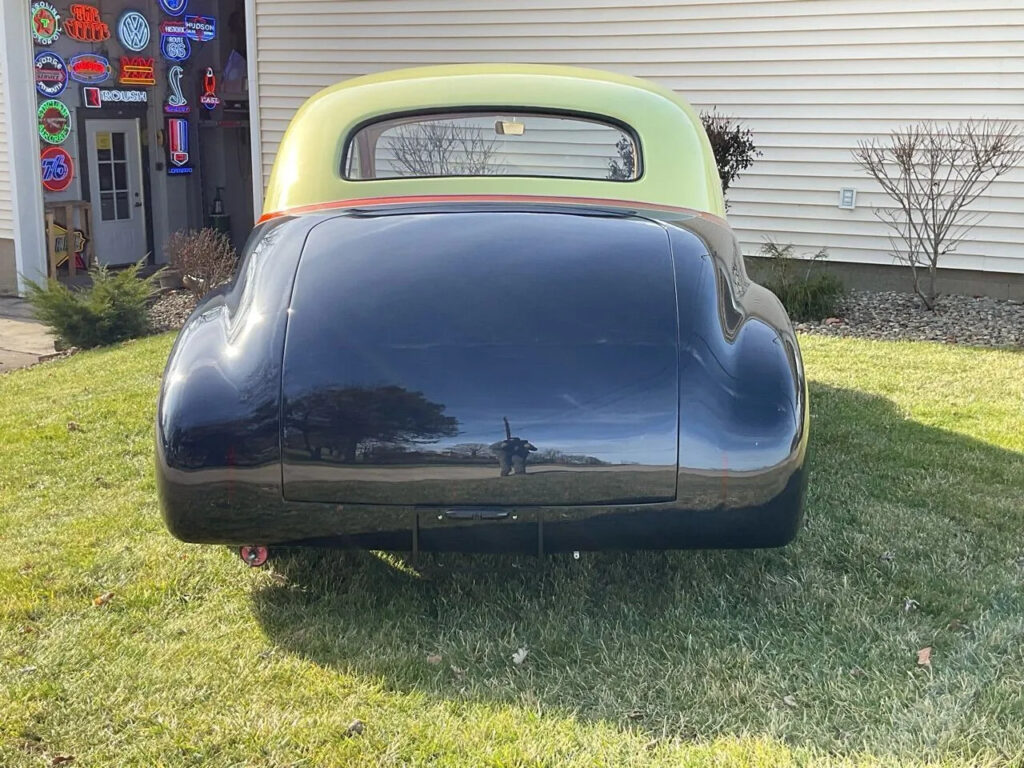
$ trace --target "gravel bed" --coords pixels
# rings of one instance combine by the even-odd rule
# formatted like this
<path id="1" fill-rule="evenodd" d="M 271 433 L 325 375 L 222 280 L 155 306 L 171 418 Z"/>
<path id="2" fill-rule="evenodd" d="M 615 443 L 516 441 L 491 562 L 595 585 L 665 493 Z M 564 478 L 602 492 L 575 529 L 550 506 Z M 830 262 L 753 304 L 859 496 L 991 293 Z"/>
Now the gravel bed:
<path id="1" fill-rule="evenodd" d="M 180 329 L 195 307 L 197 302 L 192 293 L 187 290 L 172 290 L 161 294 L 149 309 L 148 314 L 150 326 L 154 333 Z"/>
<path id="2" fill-rule="evenodd" d="M 895 292 L 849 291 L 841 301 L 837 317 L 822 321 L 796 324 L 796 329 L 801 332 L 820 335 L 888 340 L 919 340 L 993 347 L 1024 347 L 1024 303 L 983 297 L 945 296 L 939 298 L 935 312 L 925 311 L 915 295 Z"/>

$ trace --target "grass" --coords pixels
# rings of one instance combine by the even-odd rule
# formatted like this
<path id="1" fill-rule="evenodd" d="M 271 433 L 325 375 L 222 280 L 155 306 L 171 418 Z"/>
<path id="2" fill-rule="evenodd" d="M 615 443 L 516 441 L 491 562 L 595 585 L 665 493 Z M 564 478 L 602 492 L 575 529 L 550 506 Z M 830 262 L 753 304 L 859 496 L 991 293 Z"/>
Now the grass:
<path id="1" fill-rule="evenodd" d="M 162 335 L 0 377 L 0 700 L 0 766 L 47 766 L 65 755 L 81 766 L 342 766 L 413 765 L 535 766 L 1021 765 L 1024 750 L 1024 354 L 934 345 L 806 338 L 801 340 L 812 385 L 812 465 L 807 526 L 793 545 L 776 551 L 612 553 L 557 558 L 428 556 L 417 574 L 395 556 L 327 551 L 287 555 L 268 569 L 250 572 L 225 548 L 184 545 L 165 534 L 156 505 L 151 464 L 153 402 L 171 337 Z M 931 666 L 918 666 L 916 653 L 932 647 Z M 509 658 L 521 647 L 529 650 L 521 666 Z M 355 718 L 366 724 L 361 735 L 347 732 Z M 93 598 L 110 591 L 114 598 L 98 607 Z"/>

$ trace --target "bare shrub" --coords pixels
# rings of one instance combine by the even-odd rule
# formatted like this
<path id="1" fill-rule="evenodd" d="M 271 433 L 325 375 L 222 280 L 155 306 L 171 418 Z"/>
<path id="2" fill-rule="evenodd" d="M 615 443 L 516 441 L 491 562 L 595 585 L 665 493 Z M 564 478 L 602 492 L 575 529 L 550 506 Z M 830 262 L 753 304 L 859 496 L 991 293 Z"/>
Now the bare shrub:
<path id="1" fill-rule="evenodd" d="M 179 271 L 187 288 L 199 299 L 213 289 L 231 279 L 237 262 L 237 255 L 226 234 L 208 228 L 197 230 L 182 230 L 174 233 L 169 239 L 165 248 L 165 254 L 171 266 Z"/>
<path id="2" fill-rule="evenodd" d="M 926 122 L 893 130 L 885 142 L 874 139 L 859 142 L 854 154 L 857 163 L 876 180 L 896 205 L 875 209 L 875 215 L 891 229 L 890 242 L 894 259 L 911 267 L 916 292 L 928 309 L 934 309 L 937 296 L 935 285 L 936 273 L 941 258 L 954 251 L 967 233 L 982 220 L 983 215 L 967 210 L 998 178 L 1016 167 L 1024 156 L 1024 143 L 1020 129 L 1008 121 L 971 120 L 958 124 L 937 125 Z"/>

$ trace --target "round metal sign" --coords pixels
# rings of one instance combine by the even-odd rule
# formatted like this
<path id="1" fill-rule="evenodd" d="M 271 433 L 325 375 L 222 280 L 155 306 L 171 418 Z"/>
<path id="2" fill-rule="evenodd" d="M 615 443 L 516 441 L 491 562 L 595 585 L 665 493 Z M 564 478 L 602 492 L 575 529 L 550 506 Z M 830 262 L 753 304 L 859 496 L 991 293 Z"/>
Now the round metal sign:
<path id="1" fill-rule="evenodd" d="M 42 182 L 45 189 L 51 192 L 61 192 L 68 188 L 73 180 L 74 168 L 72 159 L 68 152 L 60 147 L 49 147 L 41 153 L 41 160 Z"/>
<path id="2" fill-rule="evenodd" d="M 67 106 L 60 101 L 53 99 L 47 99 L 40 104 L 37 112 L 39 136 L 46 142 L 52 144 L 59 144 L 65 141 L 71 131 L 71 117 Z"/>
<path id="3" fill-rule="evenodd" d="M 48 51 L 37 53 L 34 61 L 35 85 L 38 92 L 45 97 L 52 98 L 59 96 L 64 91 L 68 81 L 68 70 L 65 62 L 58 54 Z"/>
<path id="4" fill-rule="evenodd" d="M 141 51 L 147 47 L 150 41 L 150 29 L 148 21 L 143 14 L 134 10 L 127 10 L 120 16 L 117 27 L 117 35 L 123 46 L 129 50 L 137 52 Z"/>
<path id="5" fill-rule="evenodd" d="M 51 45 L 60 37 L 60 17 L 54 4 L 40 0 L 31 4 L 30 13 L 32 36 L 35 42 L 40 45 Z"/>

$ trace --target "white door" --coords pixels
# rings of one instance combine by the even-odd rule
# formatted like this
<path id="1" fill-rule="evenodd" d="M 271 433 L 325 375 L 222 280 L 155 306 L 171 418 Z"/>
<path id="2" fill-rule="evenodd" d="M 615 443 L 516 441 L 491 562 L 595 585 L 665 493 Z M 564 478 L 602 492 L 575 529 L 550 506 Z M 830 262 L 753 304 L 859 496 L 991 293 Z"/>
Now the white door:
<path id="1" fill-rule="evenodd" d="M 139 121 L 135 119 L 94 119 L 86 121 L 86 133 L 90 195 L 93 225 L 93 250 L 100 265 L 120 265 L 134 263 L 146 256 L 145 208 L 143 202 L 142 165 L 139 137 Z"/>

